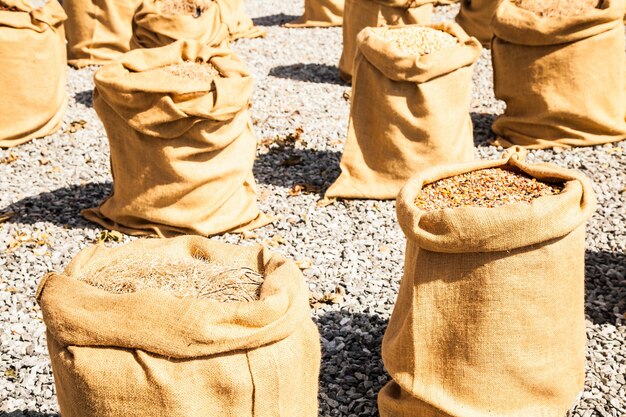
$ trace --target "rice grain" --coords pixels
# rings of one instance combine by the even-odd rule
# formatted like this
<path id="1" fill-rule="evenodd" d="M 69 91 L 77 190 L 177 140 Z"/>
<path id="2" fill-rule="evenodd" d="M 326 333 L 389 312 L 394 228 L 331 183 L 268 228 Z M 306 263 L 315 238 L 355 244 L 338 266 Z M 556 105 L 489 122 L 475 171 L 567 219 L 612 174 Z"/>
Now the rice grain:
<path id="1" fill-rule="evenodd" d="M 407 54 L 419 56 L 432 53 L 448 47 L 454 46 L 457 42 L 456 37 L 444 31 L 427 27 L 422 27 L 412 26 L 408 27 L 391 28 L 383 27 L 377 29 L 378 34 L 386 42 L 395 46 Z"/>
<path id="2" fill-rule="evenodd" d="M 566 16 L 570 17 L 583 15 L 593 9 L 597 8 L 602 4 L 602 0 L 515 0 L 514 4 L 519 7 L 530 11 L 542 17 L 562 17 Z"/>

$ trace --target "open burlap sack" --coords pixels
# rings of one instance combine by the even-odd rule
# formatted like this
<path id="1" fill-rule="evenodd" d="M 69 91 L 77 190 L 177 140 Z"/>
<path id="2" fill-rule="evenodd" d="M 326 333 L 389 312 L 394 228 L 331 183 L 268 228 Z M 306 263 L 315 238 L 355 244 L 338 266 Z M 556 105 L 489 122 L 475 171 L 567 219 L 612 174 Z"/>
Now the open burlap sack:
<path id="1" fill-rule="evenodd" d="M 482 48 L 477 40 L 469 37 L 454 22 L 426 25 L 447 32 L 459 39 L 456 45 L 417 57 L 407 54 L 378 36 L 376 28 L 366 28 L 358 35 L 358 52 L 355 60 L 351 107 L 347 138 L 341 161 L 341 174 L 326 192 L 326 197 L 393 199 L 407 180 L 418 172 L 437 164 L 473 160 L 473 129 L 469 112 L 471 95 L 473 65 L 479 57 Z"/>
<path id="2" fill-rule="evenodd" d="M 351 82 L 353 71 L 353 65 L 357 51 L 357 36 L 365 27 L 396 26 L 414 24 L 429 24 L 433 10 L 433 0 L 345 0 L 343 31 L 343 48 L 339 63 L 339 72 L 342 79 L 347 82 Z"/>
<path id="3" fill-rule="evenodd" d="M 132 17 L 140 0 L 63 0 L 63 6 L 68 16 L 68 20 L 66 24 L 66 32 L 68 43 L 68 61 L 70 65 L 79 68 L 90 65 L 101 65 L 117 58 L 123 53 L 128 51 L 132 34 Z"/>
<path id="4" fill-rule="evenodd" d="M 303 15 L 297 19 L 284 25 L 286 27 L 290 28 L 313 27 L 326 27 L 341 26 L 343 21 L 344 4 L 345 0 L 305 0 L 304 5 L 305 10 Z"/>
<path id="5" fill-rule="evenodd" d="M 406 184 L 397 198 L 398 220 L 407 238 L 404 272 L 396 304 L 383 340 L 382 353 L 384 365 L 393 379 L 379 392 L 378 403 L 381 416 L 498 417 L 563 417 L 583 390 L 585 357 L 584 281 L 585 223 L 595 209 L 595 198 L 589 181 L 582 174 L 548 164 L 530 165 L 517 160 L 518 154 L 508 159 L 442 166 L 420 173 Z M 531 203 L 516 203 L 493 208 L 471 207 L 426 211 L 418 210 L 415 201 L 423 185 L 448 177 L 481 169 L 506 166 L 524 172 L 541 181 L 566 183 L 564 190 L 556 195 L 539 197 Z"/>
<path id="6" fill-rule="evenodd" d="M 133 50 L 115 62 L 101 68 L 95 75 L 94 107 L 105 127 L 110 145 L 112 174 L 114 179 L 113 194 L 97 208 L 83 211 L 84 217 L 105 227 L 134 235 L 154 234 L 167 237 L 181 233 L 207 235 L 251 229 L 268 223 L 267 218 L 259 213 L 256 203 L 256 187 L 252 172 L 256 143 L 248 110 L 253 82 L 246 65 L 228 48 L 214 48 L 191 41 L 179 41 L 164 47 Z M 209 82 L 175 76 L 159 68 L 184 61 L 210 62 L 224 76 Z"/>
<path id="7" fill-rule="evenodd" d="M 244 0 L 215 0 L 219 7 L 221 14 L 222 21 L 228 28 L 231 40 L 234 40 L 242 38 L 253 38 L 266 36 L 266 31 L 254 25 L 252 20 L 247 13 L 245 9 Z"/>
<path id="8" fill-rule="evenodd" d="M 212 46 L 219 46 L 229 37 L 228 29 L 222 22 L 218 5 L 214 1 L 204 0 L 198 0 L 197 4 L 201 7 L 199 15 L 183 14 L 169 14 L 163 13 L 158 0 L 143 0 L 139 6 L 133 18 L 133 33 L 130 43 L 131 49 L 161 47 L 182 39 L 196 40 L 200 43 Z"/>
<path id="9" fill-rule="evenodd" d="M 456 22 L 470 35 L 477 38 L 485 47 L 489 47 L 492 36 L 492 31 L 489 25 L 491 20 L 500 0 L 462 0 L 460 10 L 456 17 Z"/>
<path id="10" fill-rule="evenodd" d="M 64 417 L 135 417 L 158 416 L 181 417 L 197 416 L 216 417 L 317 417 L 317 396 L 320 359 L 319 332 L 310 317 L 307 288 L 301 273 L 294 263 L 258 247 L 245 247 L 215 242 L 199 237 L 185 236 L 166 240 L 139 240 L 117 248 L 91 247 L 79 253 L 63 274 L 49 273 L 40 284 L 37 295 L 47 329 L 47 339 L 60 410 Z M 159 289 L 147 289 L 127 294 L 113 294 L 91 286 L 74 278 L 95 265 L 142 257 L 146 254 L 181 260 L 200 257 L 238 267 L 246 267 L 265 275 L 259 301 L 229 302 L 175 297 Z"/>
<path id="11" fill-rule="evenodd" d="M 596 145 L 626 139 L 626 73 L 623 17 L 625 0 L 605 0 L 600 7 L 580 16 L 552 18 L 539 16 L 506 0 L 498 8 L 492 22 L 494 34 L 492 58 L 494 70 L 494 88 L 496 97 L 505 101 L 507 105 L 505 113 L 496 119 L 491 129 L 498 135 L 497 143 L 506 147 L 512 144 L 533 148 L 542 148 Z"/>
<path id="12" fill-rule="evenodd" d="M 51 0 L 39 7 L 27 0 L 2 0 L 3 5 L 10 10 L 0 10 L 0 84 L 2 91 L 0 103 L 0 147 L 12 147 L 26 142 L 34 138 L 42 137 L 53 133 L 59 128 L 67 105 L 66 80 L 67 65 L 63 24 L 66 18 L 64 11 L 56 0 Z"/>

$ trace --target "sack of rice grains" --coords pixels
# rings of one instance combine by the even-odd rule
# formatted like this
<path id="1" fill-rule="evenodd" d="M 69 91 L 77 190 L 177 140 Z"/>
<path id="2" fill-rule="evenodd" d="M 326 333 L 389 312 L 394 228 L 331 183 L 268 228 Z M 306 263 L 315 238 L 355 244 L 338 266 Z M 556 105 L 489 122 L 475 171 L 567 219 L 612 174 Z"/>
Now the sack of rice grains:
<path id="1" fill-rule="evenodd" d="M 79 68 L 90 65 L 101 65 L 117 58 L 129 50 L 132 33 L 132 17 L 140 0 L 63 0 L 63 6 L 68 16 L 68 20 L 66 24 L 66 32 L 68 43 L 68 61 L 70 65 Z"/>
<path id="2" fill-rule="evenodd" d="M 305 10 L 303 15 L 297 19 L 284 25 L 284 26 L 289 28 L 312 27 L 326 27 L 341 26 L 343 21 L 344 0 L 305 0 L 304 5 Z"/>
<path id="3" fill-rule="evenodd" d="M 66 81 L 67 64 L 63 23 L 66 19 L 65 13 L 56 0 L 0 0 L 0 86 L 2 97 L 0 101 L 0 147 L 12 147 L 34 139 L 54 133 L 60 126 L 67 104 Z"/>
<path id="4" fill-rule="evenodd" d="M 398 222 L 407 238 L 404 272 L 397 299 L 382 345 L 383 362 L 392 379 L 379 393 L 378 401 L 381 417 L 413 415 L 526 417 L 533 416 L 564 416 L 582 392 L 585 376 L 585 340 L 584 285 L 585 223 L 595 210 L 595 198 L 589 181 L 583 174 L 548 164 L 526 164 L 517 152 L 507 159 L 442 166 L 421 173 L 406 183 L 397 199 Z"/>
<path id="5" fill-rule="evenodd" d="M 500 0 L 462 0 L 460 3 L 460 10 L 455 19 L 458 24 L 471 36 L 476 37 L 485 47 L 489 47 L 492 36 L 492 32 L 489 25 L 492 17 L 497 7 Z"/>
<path id="6" fill-rule="evenodd" d="M 351 82 L 353 71 L 353 64 L 357 50 L 357 36 L 365 27 L 397 26 L 415 24 L 429 24 L 433 10 L 433 0 L 345 0 L 343 30 L 343 46 L 339 64 L 339 72 L 342 79 L 347 82 Z"/>
<path id="7" fill-rule="evenodd" d="M 424 26 L 414 25 L 395 27 L 366 28 L 359 34 L 357 55 L 355 60 L 350 115 L 347 138 L 341 161 L 341 174 L 326 192 L 326 197 L 393 199 L 407 180 L 418 172 L 437 164 L 472 160 L 474 151 L 472 122 L 469 114 L 472 83 L 473 66 L 480 54 L 482 48 L 477 40 L 469 37 L 455 23 L 441 23 Z"/>
<path id="8" fill-rule="evenodd" d="M 310 316 L 307 285 L 295 263 L 259 247 L 245 247 L 216 242 L 200 237 L 184 236 L 172 239 L 142 239 L 113 249 L 100 245 L 83 249 L 62 274 L 50 273 L 40 282 L 37 297 L 47 329 L 47 339 L 58 400 L 63 417 L 136 417 L 157 416 L 180 417 L 198 416 L 217 417 L 317 417 L 317 394 L 321 354 L 319 333 Z"/>
<path id="9" fill-rule="evenodd" d="M 533 148 L 588 146 L 626 140 L 626 68 L 624 56 L 625 45 L 623 19 L 626 0 L 507 0 L 501 3 L 492 22 L 494 34 L 492 57 L 494 70 L 494 89 L 496 97 L 506 102 L 506 111 L 494 122 L 492 129 L 498 137 L 496 143 L 506 147 L 516 145 Z"/>
<path id="10" fill-rule="evenodd" d="M 160 47 L 182 39 L 189 39 L 196 40 L 200 43 L 212 46 L 219 46 L 228 39 L 228 29 L 222 22 L 217 3 L 211 0 L 143 0 L 136 12 L 133 19 L 133 34 L 130 44 L 131 49 Z"/>
<path id="11" fill-rule="evenodd" d="M 269 220 L 259 212 L 256 202 L 256 187 L 252 171 L 256 148 L 256 142 L 248 110 L 253 81 L 246 65 L 228 48 L 214 48 L 191 41 L 178 41 L 165 47 L 133 50 L 115 62 L 103 67 L 95 74 L 94 107 L 106 130 L 110 146 L 112 175 L 114 180 L 113 194 L 97 208 L 83 211 L 84 217 L 105 227 L 133 235 L 155 235 L 167 237 L 179 234 L 197 234 L 205 236 L 247 230 L 267 224 Z"/>
<path id="12" fill-rule="evenodd" d="M 230 40 L 234 40 L 242 38 L 254 38 L 266 36 L 266 31 L 256 26 L 246 12 L 244 2 L 243 0 L 214 0 L 218 5 L 220 10 L 222 21 L 227 26 L 230 36 Z"/>

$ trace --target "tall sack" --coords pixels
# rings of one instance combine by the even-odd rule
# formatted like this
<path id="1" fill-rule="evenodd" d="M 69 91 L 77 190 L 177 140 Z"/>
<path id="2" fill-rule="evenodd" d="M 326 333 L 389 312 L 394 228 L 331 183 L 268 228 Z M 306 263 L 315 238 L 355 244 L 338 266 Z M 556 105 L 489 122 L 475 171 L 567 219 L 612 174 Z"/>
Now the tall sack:
<path id="1" fill-rule="evenodd" d="M 230 40 L 234 40 L 242 38 L 252 38 L 263 37 L 266 35 L 266 31 L 256 26 L 246 12 L 244 2 L 243 0 L 213 0 L 219 5 L 221 16 L 223 22 L 228 28 L 230 36 Z"/>
<path id="2" fill-rule="evenodd" d="M 469 112 L 470 107 L 473 67 L 482 49 L 478 40 L 469 37 L 454 22 L 426 25 L 447 32 L 459 39 L 456 45 L 419 57 L 408 55 L 376 35 L 377 29 L 367 27 L 358 35 L 358 49 L 354 67 L 354 75 L 347 139 L 341 161 L 341 174 L 326 192 L 326 197 L 393 199 L 407 180 L 418 172 L 437 164 L 472 160 L 474 147 L 472 123 Z"/>
<path id="3" fill-rule="evenodd" d="M 492 26 L 495 35 L 492 48 L 495 96 L 508 104 L 505 113 L 496 119 L 492 127 L 498 138 L 496 143 L 506 147 L 512 144 L 538 149 L 551 147 L 590 146 L 626 139 L 626 73 L 623 17 L 626 0 L 604 0 L 601 6 L 580 16 L 551 18 L 541 17 L 506 0 L 502 2 L 493 19 Z"/>
<path id="4" fill-rule="evenodd" d="M 159 1 L 151 0 L 143 0 L 139 6 L 133 18 L 133 33 L 130 43 L 131 49 L 150 48 L 165 46 L 178 40 L 190 39 L 209 46 L 218 46 L 228 39 L 228 28 L 222 23 L 218 5 L 214 1 L 204 0 L 198 0 L 197 4 L 204 5 L 204 9 L 198 17 L 188 14 L 181 14 L 171 15 L 165 14 L 160 10 Z"/>
<path id="5" fill-rule="evenodd" d="M 28 0 L 2 0 L 9 10 L 0 10 L 0 84 L 2 88 L 2 98 L 0 102 L 0 147 L 12 147 L 26 142 L 34 138 L 42 137 L 54 133 L 60 126 L 67 104 L 66 81 L 67 64 L 63 23 L 67 17 L 57 1 L 51 0 L 39 8 L 34 7 Z"/>
<path id="6" fill-rule="evenodd" d="M 460 0 L 461 8 L 455 20 L 469 35 L 477 38 L 485 47 L 489 47 L 493 33 L 489 25 L 491 20 L 500 0 Z"/>
<path id="7" fill-rule="evenodd" d="M 357 51 L 357 36 L 365 27 L 395 26 L 415 24 L 429 24 L 433 11 L 433 0 L 345 0 L 343 31 L 343 48 L 339 63 L 339 72 L 342 79 L 347 82 L 351 82 L 353 73 L 353 64 Z"/>
<path id="8" fill-rule="evenodd" d="M 215 417 L 316 417 L 318 381 L 321 355 L 318 329 L 310 317 L 307 287 L 300 271 L 294 263 L 258 247 L 245 247 L 215 242 L 203 238 L 186 236 L 167 240 L 143 239 L 117 248 L 91 247 L 79 253 L 63 274 L 49 273 L 40 284 L 37 295 L 47 329 L 47 340 L 60 410 L 64 417 L 136 417 L 157 416 L 180 417 L 198 416 Z M 86 268 L 130 258 L 140 258 L 144 253 L 178 261 L 201 257 L 237 267 L 246 267 L 265 275 L 259 301 L 231 302 L 175 297 L 161 290 L 149 289 L 127 294 L 112 294 L 75 279 Z"/>
<path id="9" fill-rule="evenodd" d="M 398 220 L 407 238 L 404 272 L 396 304 L 383 339 L 382 354 L 384 364 L 392 379 L 378 394 L 380 416 L 497 417 L 563 417 L 583 390 L 585 371 L 584 259 L 585 249 L 585 223 L 595 209 L 595 197 L 589 181 L 582 174 L 548 164 L 529 165 L 517 160 L 518 154 L 506 159 L 436 167 L 411 178 L 397 198 Z M 471 207 L 426 211 L 417 208 L 415 201 L 423 185 L 445 178 L 481 169 L 508 166 L 545 182 L 565 182 L 565 188 L 560 194 L 540 197 L 529 204 L 517 203 L 493 208 Z"/>
<path id="10" fill-rule="evenodd" d="M 310 27 L 326 27 L 341 26 L 343 21 L 344 4 L 345 0 L 305 0 L 304 5 L 305 9 L 303 15 L 297 19 L 284 25 L 284 26 L 289 28 Z"/>
<path id="11" fill-rule="evenodd" d="M 110 62 L 129 50 L 132 33 L 132 17 L 140 0 L 63 0 L 63 6 L 68 16 L 68 20 L 66 24 L 66 31 L 68 43 L 68 61 L 70 65 L 79 68 L 90 65 L 100 65 Z"/>
<path id="12" fill-rule="evenodd" d="M 133 235 L 155 234 L 164 237 L 180 234 L 199 234 L 205 236 L 254 228 L 268 223 L 266 217 L 259 213 L 256 203 L 256 187 L 252 172 L 256 143 L 248 110 L 253 82 L 246 65 L 228 48 L 214 48 L 191 41 L 179 41 L 164 47 L 131 51 L 115 62 L 100 69 L 95 75 L 94 107 L 106 130 L 111 150 L 111 167 L 114 180 L 113 194 L 97 208 L 83 211 L 84 217 L 105 227 Z M 211 83 L 174 76 L 158 68 L 185 61 L 211 62 L 225 78 L 215 78 Z"/>

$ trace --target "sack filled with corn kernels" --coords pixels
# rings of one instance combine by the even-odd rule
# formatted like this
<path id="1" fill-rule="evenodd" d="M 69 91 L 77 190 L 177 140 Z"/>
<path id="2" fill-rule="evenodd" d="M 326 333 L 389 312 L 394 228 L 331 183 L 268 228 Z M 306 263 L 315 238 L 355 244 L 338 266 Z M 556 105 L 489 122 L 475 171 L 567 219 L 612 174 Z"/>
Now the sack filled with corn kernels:
<path id="1" fill-rule="evenodd" d="M 416 25 L 382 28 L 366 28 L 359 34 L 357 55 L 355 61 L 348 134 L 341 161 L 341 174 L 326 192 L 326 197 L 393 199 L 407 180 L 418 172 L 437 164 L 472 160 L 474 151 L 472 122 L 469 113 L 471 94 L 473 67 L 481 52 L 480 42 L 467 36 L 454 22 L 422 26 Z"/>
<path id="2" fill-rule="evenodd" d="M 143 0 L 139 6 L 133 18 L 133 33 L 130 44 L 131 49 L 161 47 L 181 39 L 191 39 L 210 46 L 219 46 L 228 39 L 228 28 L 222 23 L 218 4 L 211 0 L 189 0 L 185 1 L 173 0 Z"/>
<path id="3" fill-rule="evenodd" d="M 196 416 L 219 417 L 316 417 L 320 354 L 319 331 L 310 316 L 307 286 L 299 269 L 294 263 L 259 247 L 246 247 L 216 242 L 201 237 L 184 236 L 171 239 L 143 239 L 115 248 L 98 245 L 81 250 L 62 274 L 50 273 L 42 281 L 36 294 L 47 329 L 47 340 L 60 410 L 64 417 L 135 417 L 158 416 L 183 417 Z"/>
<path id="4" fill-rule="evenodd" d="M 342 52 L 339 63 L 339 74 L 344 81 L 351 82 L 353 74 L 353 65 L 358 47 L 357 36 L 365 27 L 397 26 L 415 24 L 429 24 L 433 11 L 433 0 L 416 0 L 412 1 L 402 0 L 345 0 L 343 28 L 343 43 Z"/>
<path id="5" fill-rule="evenodd" d="M 63 6 L 68 16 L 66 27 L 68 58 L 69 65 L 79 68 L 90 65 L 101 65 L 117 58 L 130 49 L 130 41 L 132 34 L 132 18 L 140 0 L 63 0 Z"/>
<path id="6" fill-rule="evenodd" d="M 382 343 L 382 360 L 392 379 L 378 394 L 380 417 L 407 415 L 528 417 L 533 416 L 564 416 L 582 392 L 585 378 L 585 328 L 584 295 L 585 223 L 595 210 L 595 197 L 589 180 L 580 173 L 548 164 L 526 164 L 515 154 L 507 159 L 442 166 L 420 173 L 406 184 L 397 198 L 398 221 L 407 239 L 404 273 L 395 306 Z"/>
<path id="7" fill-rule="evenodd" d="M 341 26 L 343 21 L 344 4 L 345 0 L 305 0 L 304 5 L 304 14 L 295 20 L 287 23 L 283 26 L 290 28 L 309 27 L 326 27 Z"/>
<path id="8" fill-rule="evenodd" d="M 491 38 L 493 34 L 489 25 L 496 8 L 501 0 L 462 0 L 460 3 L 460 9 L 455 19 L 458 24 L 471 36 L 475 37 L 486 47 L 490 47 Z"/>
<path id="9" fill-rule="evenodd" d="M 10 147 L 24 143 L 34 138 L 42 137 L 53 133 L 59 129 L 67 104 L 66 82 L 67 64 L 63 23 L 66 19 L 65 13 L 56 0 L 43 1 L 31 0 L 0 0 L 0 85 L 2 85 L 2 100 L 0 100 L 0 147 Z"/>
<path id="10" fill-rule="evenodd" d="M 243 0 L 213 0 L 218 4 L 222 21 L 227 26 L 231 40 L 236 40 L 242 38 L 254 38 L 266 36 L 266 31 L 254 25 L 253 21 L 246 12 L 244 2 Z"/>
<path id="11" fill-rule="evenodd" d="M 102 67 L 95 75 L 94 107 L 106 130 L 110 146 L 113 181 L 113 194 L 96 208 L 83 211 L 84 217 L 105 227 L 134 235 L 155 235 L 167 237 L 178 234 L 214 235 L 230 231 L 244 231 L 267 224 L 268 220 L 258 209 L 256 202 L 256 186 L 252 171 L 256 148 L 256 141 L 248 110 L 253 84 L 248 68 L 229 48 L 214 48 L 191 41 L 179 41 L 164 47 L 133 50 L 115 62 Z"/>
<path id="12" fill-rule="evenodd" d="M 587 146 L 626 140 L 626 68 L 624 54 L 625 47 L 623 19 L 625 0 L 603 0 L 596 8 L 597 0 L 585 1 L 556 1 L 505 0 L 498 8 L 492 22 L 494 37 L 492 51 L 495 96 L 506 103 L 506 111 L 494 121 L 492 129 L 498 137 L 496 143 L 506 147 L 514 145 L 536 148 Z M 547 7 L 558 2 L 559 7 Z"/>

